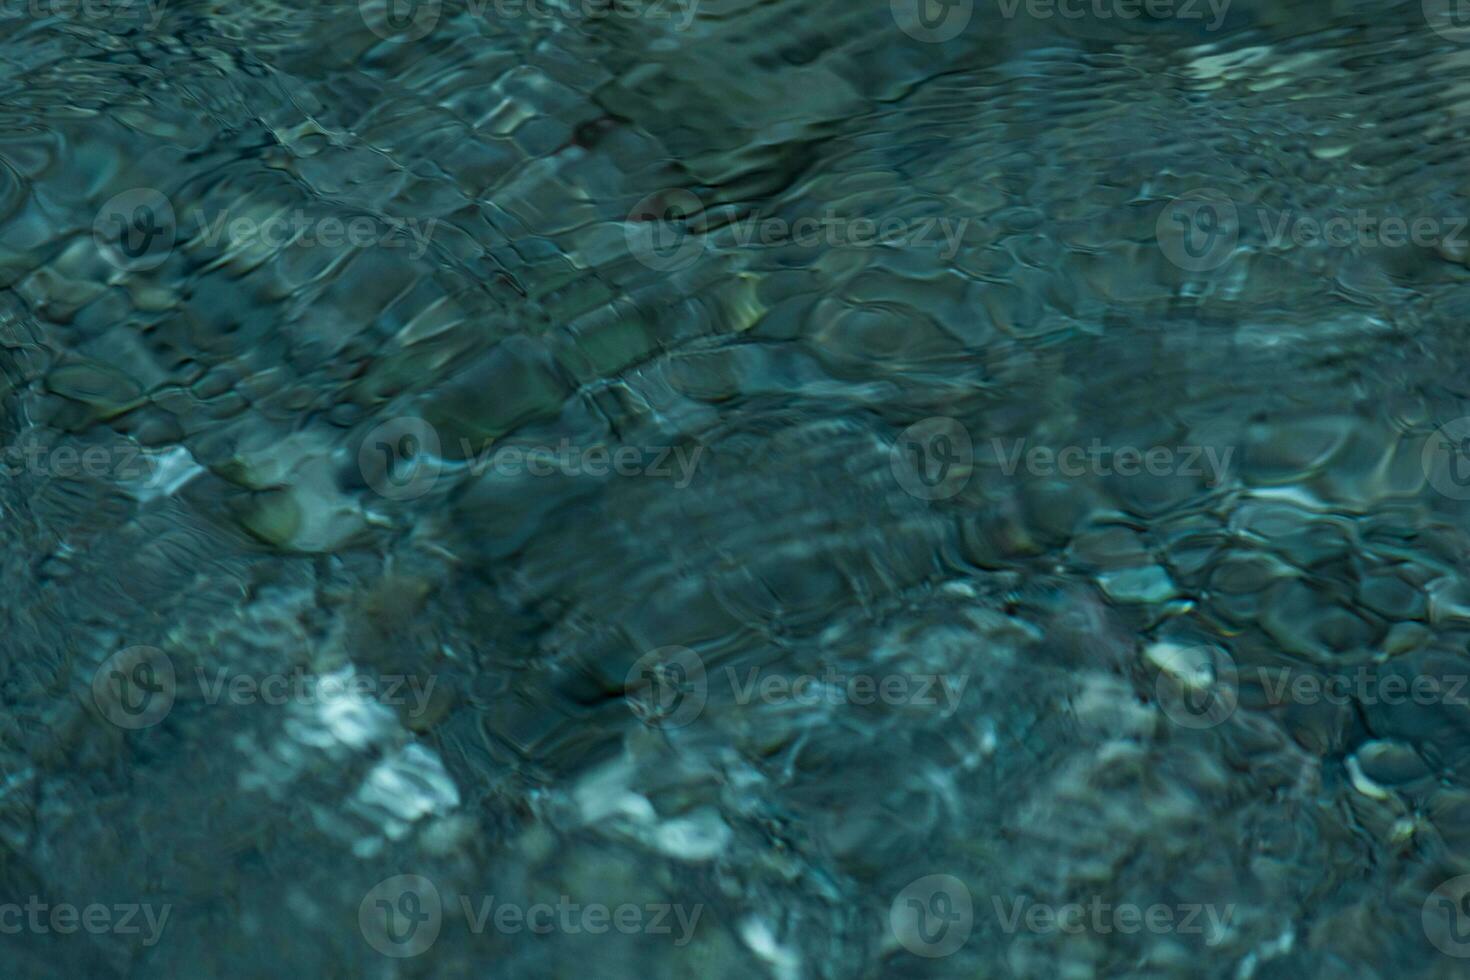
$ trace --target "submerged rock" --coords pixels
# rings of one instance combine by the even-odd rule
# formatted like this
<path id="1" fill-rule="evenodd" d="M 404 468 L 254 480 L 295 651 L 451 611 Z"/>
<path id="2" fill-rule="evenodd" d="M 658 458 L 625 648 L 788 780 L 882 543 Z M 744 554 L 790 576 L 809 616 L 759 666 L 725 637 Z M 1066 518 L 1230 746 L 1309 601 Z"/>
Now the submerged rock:
<path id="1" fill-rule="evenodd" d="M 0 14 L 0 548 L 8 589 L 0 611 L 0 919 L 8 976 L 340 976 L 856 977 L 1458 977 L 1470 952 L 1468 668 L 1465 248 L 1455 243 L 1469 164 L 1458 141 L 1465 32 L 1435 3 L 1017 4 L 720 0 L 560 4 L 244 3 L 64 5 Z"/>

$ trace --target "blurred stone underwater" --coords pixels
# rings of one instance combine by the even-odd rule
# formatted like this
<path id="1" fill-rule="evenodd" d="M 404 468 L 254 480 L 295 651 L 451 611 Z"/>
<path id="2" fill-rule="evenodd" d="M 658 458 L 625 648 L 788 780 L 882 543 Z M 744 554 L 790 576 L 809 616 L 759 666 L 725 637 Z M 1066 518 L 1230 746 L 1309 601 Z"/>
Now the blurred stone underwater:
<path id="1" fill-rule="evenodd" d="M 0 0 L 0 945 L 0 971 L 13 977 L 919 978 L 1452 978 L 1470 965 L 1470 1 L 1359 0 Z"/>

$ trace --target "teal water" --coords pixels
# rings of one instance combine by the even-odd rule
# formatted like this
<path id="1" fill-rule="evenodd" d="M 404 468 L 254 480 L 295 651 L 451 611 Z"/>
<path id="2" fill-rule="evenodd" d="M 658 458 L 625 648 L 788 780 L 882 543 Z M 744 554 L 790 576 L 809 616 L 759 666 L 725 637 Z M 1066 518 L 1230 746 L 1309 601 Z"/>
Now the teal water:
<path id="1" fill-rule="evenodd" d="M 347 977 L 1460 977 L 1470 956 L 1470 638 L 1467 133 L 1470 11 L 1446 2 L 719 0 L 245 3 L 27 0 L 0 6 L 0 831 L 0 956 L 12 976 Z"/>

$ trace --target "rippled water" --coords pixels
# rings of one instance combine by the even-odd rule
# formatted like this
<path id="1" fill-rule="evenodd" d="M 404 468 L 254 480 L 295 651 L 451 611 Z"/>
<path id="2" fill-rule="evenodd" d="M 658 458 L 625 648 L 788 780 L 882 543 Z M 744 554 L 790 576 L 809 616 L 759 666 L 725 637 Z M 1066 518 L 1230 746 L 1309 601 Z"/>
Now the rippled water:
<path id="1" fill-rule="evenodd" d="M 1470 961 L 1470 383 L 1470 201 L 1470 9 L 1455 0 L 921 0 L 365 0 L 353 3 L 14 0 L 0 5 L 0 536 L 0 956 L 8 976 L 351 977 L 1460 977 Z"/>

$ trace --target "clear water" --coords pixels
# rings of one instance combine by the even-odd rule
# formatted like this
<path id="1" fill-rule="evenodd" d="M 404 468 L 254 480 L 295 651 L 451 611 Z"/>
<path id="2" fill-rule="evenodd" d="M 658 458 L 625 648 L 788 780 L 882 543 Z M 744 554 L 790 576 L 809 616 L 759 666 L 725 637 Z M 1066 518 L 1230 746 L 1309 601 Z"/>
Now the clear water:
<path id="1" fill-rule="evenodd" d="M 1470 20 L 1454 2 L 1034 0 L 680 0 L 311 4 L 25 0 L 0 7 L 0 562 L 0 950 L 8 976 L 351 977 L 1455 977 L 1470 958 L 1470 641 L 1467 125 Z"/>

